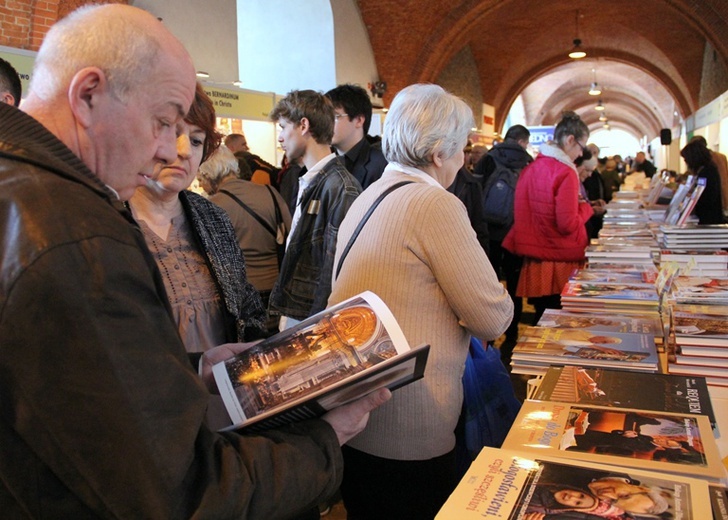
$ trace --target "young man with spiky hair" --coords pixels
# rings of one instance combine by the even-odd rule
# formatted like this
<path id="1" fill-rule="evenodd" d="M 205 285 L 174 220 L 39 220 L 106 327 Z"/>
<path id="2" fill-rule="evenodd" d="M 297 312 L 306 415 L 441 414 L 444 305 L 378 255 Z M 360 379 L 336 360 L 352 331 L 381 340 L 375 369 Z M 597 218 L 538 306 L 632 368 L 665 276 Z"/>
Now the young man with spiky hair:
<path id="1" fill-rule="evenodd" d="M 320 93 L 310 90 L 291 92 L 277 104 L 269 117 L 281 127 L 278 140 L 290 161 L 301 160 L 308 171 L 299 179 L 298 194 L 286 251 L 278 279 L 270 297 L 270 311 L 282 315 L 280 326 L 282 330 L 326 308 L 331 289 L 334 256 L 338 229 L 351 205 L 361 191 L 361 185 L 345 168 L 330 149 L 334 128 L 334 108 L 330 100 Z"/>

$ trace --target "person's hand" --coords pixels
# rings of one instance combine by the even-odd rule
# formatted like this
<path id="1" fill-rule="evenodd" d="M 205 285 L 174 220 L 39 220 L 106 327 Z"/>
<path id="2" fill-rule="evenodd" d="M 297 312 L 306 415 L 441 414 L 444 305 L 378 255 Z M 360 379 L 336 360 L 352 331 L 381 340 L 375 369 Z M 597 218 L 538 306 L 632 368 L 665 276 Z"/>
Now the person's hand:
<path id="1" fill-rule="evenodd" d="M 204 383 L 207 387 L 209 392 L 213 394 L 219 394 L 219 390 L 212 374 L 212 366 L 225 360 L 231 358 L 249 348 L 260 341 L 247 343 L 234 343 L 224 344 L 213 348 L 205 352 L 200 359 L 199 368 L 199 373 Z"/>
<path id="2" fill-rule="evenodd" d="M 382 388 L 357 400 L 330 411 L 323 415 L 322 419 L 330 424 L 335 431 L 337 435 L 340 445 L 343 445 L 363 430 L 368 421 L 370 411 L 383 404 L 391 398 L 391 392 L 386 388 Z"/>

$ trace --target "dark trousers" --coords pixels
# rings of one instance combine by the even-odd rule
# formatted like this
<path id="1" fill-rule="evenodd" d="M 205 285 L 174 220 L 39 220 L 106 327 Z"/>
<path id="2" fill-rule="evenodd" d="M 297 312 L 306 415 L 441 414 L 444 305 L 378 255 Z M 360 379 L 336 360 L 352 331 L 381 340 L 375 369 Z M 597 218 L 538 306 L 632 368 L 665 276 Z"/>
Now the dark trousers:
<path id="1" fill-rule="evenodd" d="M 533 324 L 535 326 L 540 319 L 546 308 L 553 309 L 561 309 L 560 294 L 553 294 L 555 295 L 550 295 L 538 297 L 529 297 L 528 300 L 530 304 L 534 306 L 535 312 Z"/>
<path id="2" fill-rule="evenodd" d="M 503 247 L 501 241 L 490 240 L 490 259 L 494 270 L 499 277 L 506 282 L 506 289 L 513 303 L 514 309 L 513 318 L 506 332 L 506 344 L 515 344 L 518 338 L 518 327 L 522 314 L 522 298 L 516 296 L 516 290 L 523 261 L 522 257 L 514 255 Z"/>
<path id="3" fill-rule="evenodd" d="M 341 492 L 349 520 L 432 520 L 457 485 L 455 450 L 436 458 L 419 461 L 402 461 L 376 457 L 344 445 L 342 449 L 345 467 Z"/>

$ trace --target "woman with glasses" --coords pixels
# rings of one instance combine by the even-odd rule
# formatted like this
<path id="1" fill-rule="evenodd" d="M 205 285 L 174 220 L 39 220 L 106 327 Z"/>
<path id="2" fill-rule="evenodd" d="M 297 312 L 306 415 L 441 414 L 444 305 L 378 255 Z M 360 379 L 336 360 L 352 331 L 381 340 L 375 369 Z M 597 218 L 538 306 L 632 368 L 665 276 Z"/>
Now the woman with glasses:
<path id="1" fill-rule="evenodd" d="M 514 206 L 514 224 L 503 242 L 503 246 L 511 253 L 525 257 L 516 293 L 518 297 L 528 297 L 535 310 L 534 324 L 538 321 L 546 308 L 560 308 L 560 294 L 572 271 L 583 265 L 588 238 L 585 225 L 593 213 L 593 209 L 580 190 L 580 182 L 574 161 L 584 153 L 589 133 L 587 126 L 575 112 L 565 112 L 554 130 L 554 140 L 542 145 L 538 157 L 522 171 L 516 190 Z"/>

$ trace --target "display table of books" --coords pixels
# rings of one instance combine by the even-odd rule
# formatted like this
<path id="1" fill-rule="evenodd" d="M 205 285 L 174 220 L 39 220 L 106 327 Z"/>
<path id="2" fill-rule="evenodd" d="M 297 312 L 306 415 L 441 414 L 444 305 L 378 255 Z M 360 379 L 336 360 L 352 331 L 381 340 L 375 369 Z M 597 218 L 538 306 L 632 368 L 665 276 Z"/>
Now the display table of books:
<path id="1" fill-rule="evenodd" d="M 703 187 L 691 179 L 667 208 L 647 210 L 636 195 L 623 195 L 609 208 L 602 231 L 587 249 L 587 266 L 574 272 L 561 294 L 562 310 L 547 309 L 535 327 L 527 327 L 515 346 L 511 363 L 512 372 L 537 378 L 501 449 L 483 449 L 436 518 L 441 519 L 495 518 L 529 520 L 580 518 L 638 519 L 643 518 L 698 520 L 728 517 L 728 369 L 728 225 L 699 226 L 690 222 L 690 213 Z M 652 199 L 661 186 L 652 186 L 644 195 Z"/>

